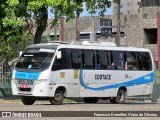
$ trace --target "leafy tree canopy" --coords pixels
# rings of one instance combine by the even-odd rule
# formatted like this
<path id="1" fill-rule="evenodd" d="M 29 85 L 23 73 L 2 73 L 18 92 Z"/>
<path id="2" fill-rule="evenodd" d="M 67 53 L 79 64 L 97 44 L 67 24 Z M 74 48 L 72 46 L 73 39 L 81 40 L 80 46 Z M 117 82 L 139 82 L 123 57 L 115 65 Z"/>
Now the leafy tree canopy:
<path id="1" fill-rule="evenodd" d="M 19 51 L 24 49 L 25 46 L 31 41 L 32 37 L 33 36 L 29 33 L 30 23 L 30 19 L 32 18 L 36 20 L 36 32 L 34 38 L 34 43 L 40 43 L 41 41 L 41 37 L 46 28 L 47 24 L 48 16 L 48 9 L 50 6 L 51 12 L 54 13 L 53 27 L 55 25 L 62 16 L 66 16 L 67 20 L 73 19 L 75 16 L 79 17 L 80 13 L 84 12 L 83 11 L 83 3 L 87 4 L 86 5 L 86 8 L 92 16 L 98 9 L 100 17 L 101 16 L 103 16 L 105 11 L 111 6 L 111 2 L 108 0 L 0 0 L 1 4 L 0 5 L 0 53 L 1 55 L 7 57 L 5 58 L 11 59 L 16 56 Z M 113 0 L 113 2 L 118 3 L 120 3 L 120 0 Z"/>

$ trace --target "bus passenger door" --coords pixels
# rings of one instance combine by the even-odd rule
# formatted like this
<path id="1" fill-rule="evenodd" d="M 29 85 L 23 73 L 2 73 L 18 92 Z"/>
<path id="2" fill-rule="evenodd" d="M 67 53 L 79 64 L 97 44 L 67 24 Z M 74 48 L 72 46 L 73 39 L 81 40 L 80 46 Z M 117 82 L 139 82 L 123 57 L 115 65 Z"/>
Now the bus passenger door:
<path id="1" fill-rule="evenodd" d="M 67 92 L 67 97 L 80 97 L 80 89 L 79 74 L 79 70 L 68 70 L 67 73 L 68 77 L 67 75 L 68 78 L 67 83 L 68 83 Z"/>

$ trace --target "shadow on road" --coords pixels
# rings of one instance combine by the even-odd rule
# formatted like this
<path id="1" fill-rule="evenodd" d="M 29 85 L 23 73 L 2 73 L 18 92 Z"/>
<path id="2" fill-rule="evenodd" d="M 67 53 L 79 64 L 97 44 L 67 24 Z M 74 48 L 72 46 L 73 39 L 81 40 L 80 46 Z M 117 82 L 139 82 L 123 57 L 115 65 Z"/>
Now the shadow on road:
<path id="1" fill-rule="evenodd" d="M 96 103 L 92 103 L 78 102 L 65 102 L 61 105 L 68 105 L 71 104 L 69 105 L 80 104 L 106 104 L 110 105 L 108 104 L 114 105 L 112 104 L 111 104 L 109 100 L 100 100 Z M 153 102 L 155 103 L 150 102 L 138 101 L 126 101 L 123 105 L 143 105 L 156 104 L 160 104 L 160 103 Z M 42 103 L 38 102 L 40 103 L 35 103 L 35 105 L 52 105 L 48 102 L 49 103 Z M 121 105 L 123 104 L 113 104 L 116 105 Z"/>

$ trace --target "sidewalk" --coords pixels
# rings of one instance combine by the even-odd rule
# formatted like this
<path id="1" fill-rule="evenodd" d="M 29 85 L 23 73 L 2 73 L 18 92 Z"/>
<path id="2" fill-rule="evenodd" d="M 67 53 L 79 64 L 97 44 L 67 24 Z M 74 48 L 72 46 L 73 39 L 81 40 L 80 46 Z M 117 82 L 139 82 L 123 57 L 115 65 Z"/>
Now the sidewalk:
<path id="1" fill-rule="evenodd" d="M 0 104 L 14 104 L 12 103 L 17 104 L 21 103 L 20 97 L 11 96 L 9 97 L 1 97 L 0 95 Z"/>

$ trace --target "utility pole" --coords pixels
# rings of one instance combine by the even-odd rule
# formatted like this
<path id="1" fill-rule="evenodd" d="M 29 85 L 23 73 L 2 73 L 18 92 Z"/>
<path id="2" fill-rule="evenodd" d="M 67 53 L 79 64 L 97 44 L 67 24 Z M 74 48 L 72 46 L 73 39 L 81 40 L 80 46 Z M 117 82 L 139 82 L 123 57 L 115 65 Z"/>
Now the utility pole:
<path id="1" fill-rule="evenodd" d="M 57 23 L 54 30 L 55 35 L 54 36 L 56 41 L 57 39 Z"/>
<path id="2" fill-rule="evenodd" d="M 160 69 L 160 13 L 158 11 L 157 16 L 157 32 L 158 46 L 158 69 Z"/>
<path id="3" fill-rule="evenodd" d="M 76 40 L 79 41 L 79 35 L 80 37 L 79 33 L 80 35 L 79 26 L 79 15 L 77 15 L 76 18 Z"/>
<path id="4" fill-rule="evenodd" d="M 94 37 L 94 41 L 97 41 L 97 33 L 95 33 L 94 32 L 95 32 L 95 16 L 92 16 L 93 19 L 91 20 L 93 21 L 92 24 L 93 28 L 93 32 L 92 33 L 93 33 L 95 34 L 91 35 Z"/>
<path id="5" fill-rule="evenodd" d="M 120 0 L 117 4 L 117 38 L 115 42 L 116 42 L 117 46 L 121 45 L 120 44 Z"/>

